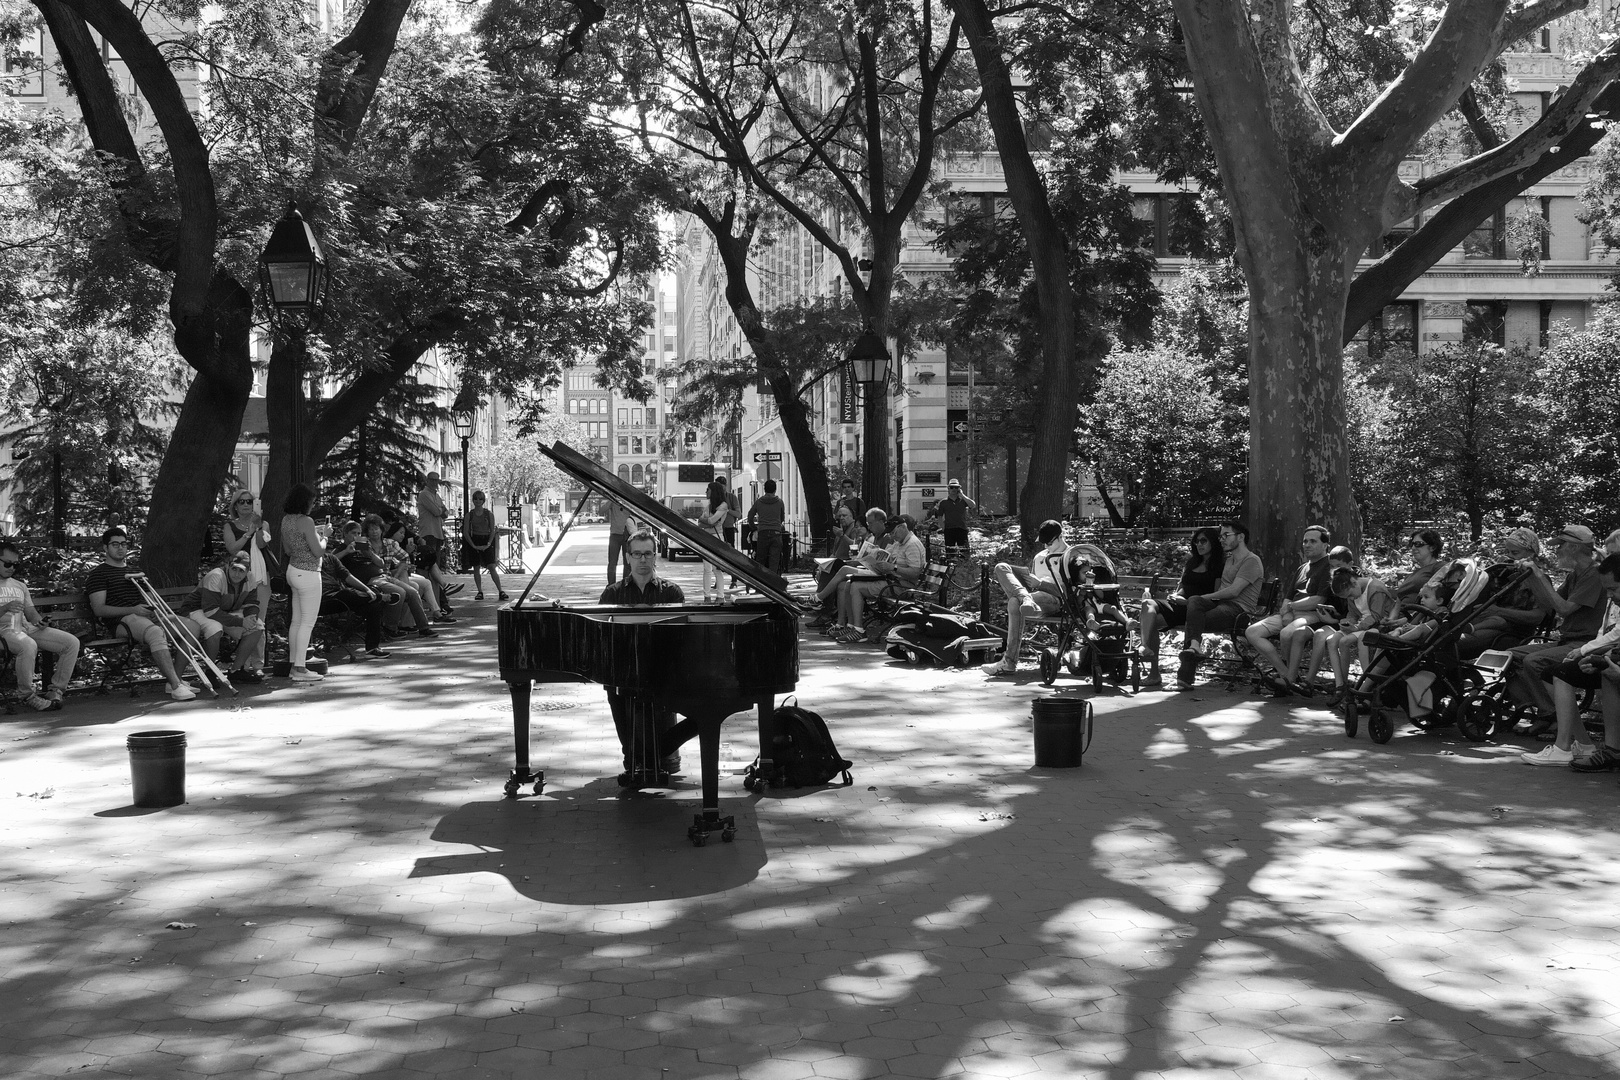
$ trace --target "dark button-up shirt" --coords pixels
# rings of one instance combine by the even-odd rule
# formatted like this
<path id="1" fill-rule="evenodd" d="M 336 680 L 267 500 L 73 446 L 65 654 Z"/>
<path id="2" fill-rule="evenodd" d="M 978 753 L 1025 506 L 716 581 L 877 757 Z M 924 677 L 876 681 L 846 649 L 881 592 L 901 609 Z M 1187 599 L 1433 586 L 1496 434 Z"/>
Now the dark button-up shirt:
<path id="1" fill-rule="evenodd" d="M 660 604 L 675 604 L 684 603 L 684 593 L 678 585 L 655 575 L 644 590 L 631 574 L 621 580 L 606 587 L 599 598 L 599 603 L 626 606 Z"/>

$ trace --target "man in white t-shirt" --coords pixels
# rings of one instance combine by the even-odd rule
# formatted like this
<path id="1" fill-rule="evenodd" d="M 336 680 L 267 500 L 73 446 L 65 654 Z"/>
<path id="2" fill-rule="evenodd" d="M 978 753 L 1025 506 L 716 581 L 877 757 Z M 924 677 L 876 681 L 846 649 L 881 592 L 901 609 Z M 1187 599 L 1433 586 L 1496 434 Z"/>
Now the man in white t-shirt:
<path id="1" fill-rule="evenodd" d="M 43 619 L 33 605 L 27 585 L 15 575 L 22 558 L 16 547 L 8 542 L 0 542 L 0 637 L 15 657 L 15 670 L 19 692 L 27 696 L 27 705 L 39 711 L 60 708 L 67 688 L 71 681 L 80 647 L 77 636 L 43 625 Z M 58 654 L 51 686 L 42 695 L 35 692 L 33 683 L 37 653 L 41 649 Z"/>
<path id="2" fill-rule="evenodd" d="M 1055 582 L 1053 567 L 1058 566 L 1068 549 L 1060 521 L 1049 519 L 1038 528 L 1037 539 L 1040 545 L 1027 570 L 1007 563 L 998 563 L 992 571 L 1007 599 L 1008 631 L 1003 659 L 981 667 L 986 675 L 1015 674 L 1025 618 L 1033 616 L 1056 614 L 1062 607 L 1060 588 Z"/>
<path id="3" fill-rule="evenodd" d="M 894 586 L 903 588 L 915 586 L 927 568 L 927 550 L 915 533 L 915 520 L 911 515 L 902 514 L 890 519 L 885 548 L 873 558 L 870 567 L 881 576 L 874 580 L 858 578 L 848 581 L 839 587 L 840 622 L 845 628 L 834 638 L 845 643 L 861 640 L 866 636 L 862 623 L 864 601 Z"/>

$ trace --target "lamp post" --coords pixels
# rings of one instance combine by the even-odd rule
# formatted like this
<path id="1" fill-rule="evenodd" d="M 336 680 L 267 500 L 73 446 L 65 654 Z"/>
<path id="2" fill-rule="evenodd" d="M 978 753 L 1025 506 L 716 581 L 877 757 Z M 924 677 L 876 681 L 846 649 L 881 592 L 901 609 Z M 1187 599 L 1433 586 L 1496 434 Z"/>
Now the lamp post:
<path id="1" fill-rule="evenodd" d="M 307 479 L 304 433 L 304 363 L 307 353 L 306 336 L 320 325 L 328 278 L 325 258 L 315 234 L 294 204 L 290 202 L 286 211 L 275 226 L 257 264 L 263 296 L 267 296 L 271 324 L 278 340 L 285 338 L 292 371 L 283 392 L 290 419 L 291 482 L 298 483 Z"/>
<path id="2" fill-rule="evenodd" d="M 469 443 L 475 428 L 475 413 L 470 410 L 457 411 L 453 416 L 454 429 L 460 441 L 463 467 L 462 528 L 465 534 L 466 520 L 470 507 L 470 474 Z"/>
<path id="3" fill-rule="evenodd" d="M 888 381 L 891 359 L 883 338 L 869 327 L 857 339 L 849 356 L 855 380 L 862 386 L 864 400 L 862 498 L 868 507 L 887 505 L 888 445 L 884 389 Z"/>

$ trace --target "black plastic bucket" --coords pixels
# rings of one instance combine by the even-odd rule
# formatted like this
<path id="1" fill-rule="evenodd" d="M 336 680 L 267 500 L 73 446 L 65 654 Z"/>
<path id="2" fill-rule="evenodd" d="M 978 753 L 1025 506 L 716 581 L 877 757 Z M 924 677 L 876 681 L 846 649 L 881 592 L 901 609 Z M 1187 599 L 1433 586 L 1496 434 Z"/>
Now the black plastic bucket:
<path id="1" fill-rule="evenodd" d="M 186 733 L 178 730 L 155 730 L 131 733 L 127 739 L 132 776 L 134 805 L 143 808 L 159 808 L 179 805 L 185 802 L 185 775 Z"/>
<path id="2" fill-rule="evenodd" d="M 1068 768 L 1082 766 L 1084 754 L 1091 740 L 1093 713 L 1090 701 L 1085 699 L 1043 698 L 1032 702 L 1034 752 L 1035 766 L 1045 768 Z"/>

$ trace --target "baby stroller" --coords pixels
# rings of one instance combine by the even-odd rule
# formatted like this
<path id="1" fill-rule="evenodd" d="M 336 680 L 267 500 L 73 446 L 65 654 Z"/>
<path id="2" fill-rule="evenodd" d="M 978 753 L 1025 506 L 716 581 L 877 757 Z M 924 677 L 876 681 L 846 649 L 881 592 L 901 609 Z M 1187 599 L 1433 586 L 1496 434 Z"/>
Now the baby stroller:
<path id="1" fill-rule="evenodd" d="M 1479 702 L 1488 673 L 1458 655 L 1458 645 L 1473 617 L 1517 588 L 1528 572 L 1511 565 L 1485 569 L 1470 559 L 1455 560 L 1424 588 L 1434 604 L 1404 605 L 1401 613 L 1409 620 L 1401 627 L 1366 635 L 1371 663 L 1353 689 L 1346 694 L 1343 710 L 1346 737 L 1356 736 L 1361 713 L 1366 712 L 1368 735 L 1378 745 L 1389 742 L 1408 703 L 1408 682 L 1420 678 L 1430 696 L 1430 711 L 1409 717 L 1419 730 L 1434 731 L 1454 726 L 1468 741 L 1481 742 L 1489 737 L 1496 717 Z"/>
<path id="2" fill-rule="evenodd" d="M 1041 649 L 1039 660 L 1043 685 L 1051 686 L 1064 669 L 1077 678 L 1090 679 L 1094 692 L 1101 692 L 1106 684 L 1119 685 L 1129 681 L 1133 692 L 1140 690 L 1141 664 L 1139 652 L 1130 645 L 1130 632 L 1119 613 L 1119 586 L 1116 581 L 1099 579 L 1114 577 L 1105 567 L 1088 562 L 1082 552 L 1072 549 L 1054 568 L 1054 580 L 1061 586 L 1062 604 L 1055 632 L 1056 642 Z"/>

